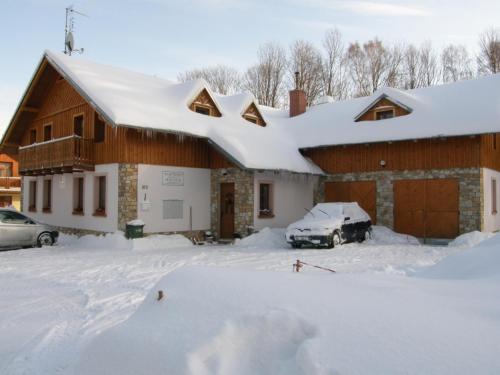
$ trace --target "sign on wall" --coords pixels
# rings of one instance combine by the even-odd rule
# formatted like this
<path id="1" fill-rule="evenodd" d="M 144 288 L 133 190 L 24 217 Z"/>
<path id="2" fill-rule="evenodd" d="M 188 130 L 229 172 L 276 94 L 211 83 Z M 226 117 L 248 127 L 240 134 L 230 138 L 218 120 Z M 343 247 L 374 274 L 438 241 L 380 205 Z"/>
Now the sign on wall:
<path id="1" fill-rule="evenodd" d="M 162 183 L 163 185 L 174 186 L 184 186 L 184 172 L 180 171 L 163 171 L 162 174 Z"/>

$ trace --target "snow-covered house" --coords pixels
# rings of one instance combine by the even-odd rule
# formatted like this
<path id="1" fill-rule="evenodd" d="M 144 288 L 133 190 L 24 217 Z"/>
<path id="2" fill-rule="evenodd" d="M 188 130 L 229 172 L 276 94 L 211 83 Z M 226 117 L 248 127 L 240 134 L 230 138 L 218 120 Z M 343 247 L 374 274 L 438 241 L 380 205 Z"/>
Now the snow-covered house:
<path id="1" fill-rule="evenodd" d="M 500 124 L 500 75 L 447 85 L 408 91 L 385 88 L 368 97 L 334 103 L 324 99 L 323 103 L 306 109 L 305 94 L 300 90 L 290 91 L 290 111 L 284 111 L 260 106 L 251 94 L 218 95 L 202 80 L 179 83 L 46 51 L 2 140 L 1 148 L 10 153 L 18 153 L 23 181 L 22 208 L 42 221 L 75 231 L 112 231 L 124 228 L 126 222 L 138 218 L 145 222 L 145 233 L 168 232 L 191 232 L 212 229 L 219 237 L 227 238 L 267 226 L 284 226 L 297 219 L 317 201 L 358 201 L 372 217 L 373 221 L 421 237 L 451 237 L 469 230 L 500 230 L 500 220 L 496 213 L 500 155 L 496 145 Z"/>

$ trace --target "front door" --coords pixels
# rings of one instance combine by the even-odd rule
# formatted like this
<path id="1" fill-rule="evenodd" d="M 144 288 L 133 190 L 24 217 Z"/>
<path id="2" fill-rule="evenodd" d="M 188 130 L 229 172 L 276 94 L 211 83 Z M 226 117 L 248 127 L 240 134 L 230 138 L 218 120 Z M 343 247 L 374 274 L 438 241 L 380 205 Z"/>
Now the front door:
<path id="1" fill-rule="evenodd" d="M 220 238 L 226 239 L 233 238 L 234 232 L 234 210 L 235 194 L 234 183 L 221 183 L 220 188 Z"/>

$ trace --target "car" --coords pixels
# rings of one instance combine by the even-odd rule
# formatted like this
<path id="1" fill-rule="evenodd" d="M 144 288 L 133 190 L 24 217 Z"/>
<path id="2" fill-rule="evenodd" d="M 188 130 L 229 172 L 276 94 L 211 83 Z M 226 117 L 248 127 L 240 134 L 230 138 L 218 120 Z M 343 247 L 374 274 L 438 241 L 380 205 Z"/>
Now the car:
<path id="1" fill-rule="evenodd" d="M 43 246 L 50 246 L 56 243 L 60 233 L 54 228 L 48 225 L 43 224 L 36 221 L 23 214 L 12 209 L 0 208 L 0 249 L 11 249 L 24 247 Z"/>
<path id="2" fill-rule="evenodd" d="M 294 248 L 299 248 L 303 246 L 309 246 L 331 248 L 341 245 L 342 243 L 358 241 L 361 242 L 371 237 L 372 227 L 370 216 L 355 202 L 348 202 L 346 203 L 322 203 L 318 204 L 308 211 L 304 218 L 289 225 L 286 230 L 286 241 Z"/>

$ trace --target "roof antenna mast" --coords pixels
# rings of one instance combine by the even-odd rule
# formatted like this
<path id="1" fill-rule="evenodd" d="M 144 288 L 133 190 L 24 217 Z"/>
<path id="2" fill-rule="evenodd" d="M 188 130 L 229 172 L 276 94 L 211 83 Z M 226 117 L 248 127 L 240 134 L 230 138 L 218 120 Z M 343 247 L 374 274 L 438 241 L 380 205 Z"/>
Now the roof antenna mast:
<path id="1" fill-rule="evenodd" d="M 74 8 L 72 4 L 66 8 L 65 32 L 65 44 L 64 53 L 70 56 L 73 52 L 77 52 L 81 54 L 84 52 L 84 48 L 75 49 L 74 34 L 74 18 L 75 14 L 83 16 L 88 17 L 87 15 L 78 11 L 77 12 Z"/>

